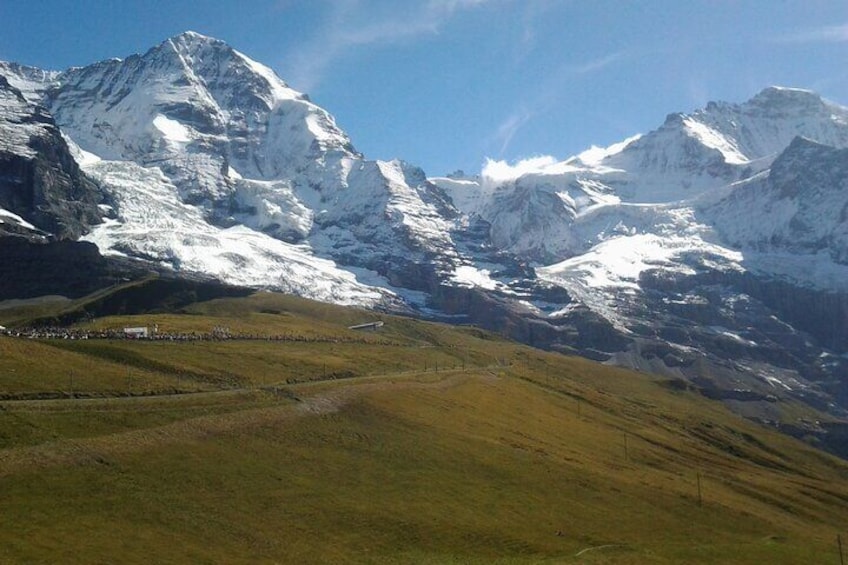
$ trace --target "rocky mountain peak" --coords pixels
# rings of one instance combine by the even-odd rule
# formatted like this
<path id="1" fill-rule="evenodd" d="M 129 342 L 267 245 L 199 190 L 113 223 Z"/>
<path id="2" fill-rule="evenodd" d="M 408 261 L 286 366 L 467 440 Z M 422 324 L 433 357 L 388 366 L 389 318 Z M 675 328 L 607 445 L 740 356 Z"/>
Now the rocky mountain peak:
<path id="1" fill-rule="evenodd" d="M 825 103 L 820 95 L 810 90 L 778 86 L 771 86 L 762 90 L 748 101 L 746 105 L 752 108 L 759 108 L 769 112 L 773 112 L 783 110 L 795 113 L 820 111 L 825 109 Z"/>
<path id="2" fill-rule="evenodd" d="M 34 102 L 40 101 L 43 96 L 44 92 L 56 78 L 60 74 L 55 71 L 48 71 L 33 67 L 11 62 L 0 61 L 0 75 L 4 76 L 11 85 L 20 91 L 27 100 Z"/>
<path id="3" fill-rule="evenodd" d="M 323 152 L 333 151 L 346 156 L 356 155 L 350 141 L 327 112 L 307 100 L 302 94 L 288 87 L 272 70 L 237 51 L 223 41 L 187 31 L 166 40 L 141 55 L 106 61 L 61 73 L 46 102 L 64 131 L 84 149 L 105 159 L 133 161 L 142 165 L 155 161 L 181 178 L 175 179 L 191 200 L 217 200 L 231 195 L 231 176 L 269 180 L 290 174 L 292 170 L 314 160 Z M 186 152 L 195 156 L 186 161 Z"/>
<path id="4" fill-rule="evenodd" d="M 679 176 L 677 183 L 666 185 L 667 189 L 659 192 L 634 186 L 631 190 L 623 186 L 622 196 L 629 200 L 692 197 L 693 193 L 738 180 L 749 174 L 767 169 L 771 162 L 799 135 L 834 147 L 848 147 L 848 109 L 826 102 L 817 94 L 808 90 L 780 87 L 768 87 L 743 104 L 711 102 L 704 108 L 688 113 L 670 113 L 661 127 L 643 136 L 620 152 L 604 160 L 602 164 L 632 172 L 639 170 L 639 177 L 674 174 Z"/>
<path id="5" fill-rule="evenodd" d="M 781 198 L 798 198 L 800 208 L 810 205 L 810 200 L 818 200 L 817 209 L 807 215 L 807 223 L 815 224 L 817 218 L 825 220 L 820 227 L 831 228 L 838 225 L 843 230 L 848 230 L 844 209 L 848 202 L 848 148 L 836 148 L 799 136 L 787 148 L 774 162 L 769 173 L 769 181 Z M 847 254 L 840 248 L 841 255 Z"/>
<path id="6" fill-rule="evenodd" d="M 256 102 L 260 101 L 266 110 L 271 110 L 281 100 L 304 98 L 301 94 L 291 89 L 270 69 L 234 49 L 224 41 L 189 31 L 169 38 L 143 56 L 153 64 L 160 58 L 171 59 L 182 71 L 184 82 L 198 82 L 200 87 L 207 89 L 220 105 L 225 109 L 232 105 L 247 110 L 254 109 Z"/>
<path id="7" fill-rule="evenodd" d="M 777 158 L 772 165 L 770 173 L 772 177 L 781 177 L 789 171 L 798 169 L 799 165 L 805 163 L 809 165 L 811 161 L 820 159 L 829 160 L 831 155 L 838 154 L 840 150 L 831 146 L 820 143 L 812 139 L 802 136 L 796 136 L 785 150 Z"/>
<path id="8" fill-rule="evenodd" d="M 210 46 L 210 45 L 226 47 L 227 49 L 231 49 L 224 41 L 197 32 L 192 30 L 186 30 L 166 40 L 176 44 L 196 46 Z"/>

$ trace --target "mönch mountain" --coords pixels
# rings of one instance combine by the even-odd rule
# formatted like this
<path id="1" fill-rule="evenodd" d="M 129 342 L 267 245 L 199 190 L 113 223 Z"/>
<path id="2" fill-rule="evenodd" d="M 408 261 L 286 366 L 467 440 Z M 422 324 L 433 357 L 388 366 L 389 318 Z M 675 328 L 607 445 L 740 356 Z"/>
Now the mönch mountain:
<path id="1" fill-rule="evenodd" d="M 743 104 L 715 102 L 689 114 L 672 114 L 655 130 L 605 149 L 595 148 L 562 161 L 539 160 L 533 170 L 432 178 L 406 161 L 368 161 L 326 111 L 290 87 L 270 69 L 218 40 L 186 31 L 141 54 L 57 72 L 0 62 L 0 249 L 3 277 L 0 299 L 80 292 L 134 270 L 155 270 L 177 276 L 214 278 L 233 285 L 279 290 L 333 303 L 358 305 L 483 326 L 529 344 L 658 373 L 697 388 L 748 417 L 772 422 L 779 402 L 799 399 L 844 420 L 848 411 L 848 110 L 806 90 L 770 86 Z M 801 422 L 783 428 L 794 434 L 822 438 L 831 449 L 848 454 L 841 425 Z M 65 276 L 79 284 L 62 287 Z"/>

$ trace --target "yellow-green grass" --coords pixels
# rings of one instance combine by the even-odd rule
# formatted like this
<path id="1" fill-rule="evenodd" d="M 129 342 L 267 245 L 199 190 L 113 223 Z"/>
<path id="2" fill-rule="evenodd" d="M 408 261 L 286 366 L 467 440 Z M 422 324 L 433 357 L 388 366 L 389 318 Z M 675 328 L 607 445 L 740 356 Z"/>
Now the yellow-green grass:
<path id="1" fill-rule="evenodd" d="M 130 357 L 109 359 L 91 353 L 85 346 L 108 348 L 108 342 L 73 342 L 82 344 L 80 349 L 75 349 L 62 340 L 35 340 L 16 338 L 0 337 L 0 398 L 31 393 L 56 393 L 69 394 L 87 392 L 96 392 L 137 394 L 177 384 L 181 379 L 144 366 L 140 363 L 129 364 L 123 361 Z M 192 382 L 192 390 L 201 386 Z"/>
<path id="2" fill-rule="evenodd" d="M 151 275 L 129 281 L 102 289 L 80 298 L 74 299 L 55 295 L 19 300 L 9 300 L 0 302 L 0 324 L 11 326 L 25 325 L 34 320 L 44 320 L 52 318 L 58 318 L 66 314 L 83 310 L 88 306 L 113 294 L 135 287 L 144 285 L 156 279 L 157 275 Z"/>
<path id="3" fill-rule="evenodd" d="M 4 451 L 4 511 L 0 521 L 0 557 L 8 561 L 81 562 L 492 562 L 824 563 L 832 560 L 848 494 L 846 466 L 799 443 L 736 419 L 686 393 L 667 400 L 650 385 L 634 388 L 656 401 L 652 414 L 635 428 L 631 406 L 611 400 L 577 411 L 572 397 L 509 375 L 460 371 L 291 387 L 302 402 L 281 398 L 237 411 L 78 440 Z M 727 443 L 704 441 L 696 431 L 706 425 L 725 431 Z M 627 454 L 623 448 L 623 430 L 630 431 Z M 676 406 L 686 410 L 675 417 L 665 411 Z M 702 502 L 698 503 L 697 480 L 700 473 Z"/>
<path id="4" fill-rule="evenodd" d="M 247 391 L 229 391 L 161 396 L 139 396 L 83 399 L 55 399 L 6 402 L 0 412 L 0 448 L 35 446 L 68 439 L 86 438 L 136 429 L 154 427 L 177 421 L 247 409 L 279 402 L 278 395 L 273 395 L 261 390 Z"/>
<path id="5" fill-rule="evenodd" d="M 19 323 L 24 323 L 35 318 L 39 318 L 43 316 L 53 315 L 53 313 L 63 311 L 71 305 L 73 301 L 65 297 L 64 296 L 47 296 L 30 299 L 7 300 L 0 302 L 0 323 L 4 324 L 13 325 Z"/>
<path id="6" fill-rule="evenodd" d="M 848 464 L 728 412 L 722 405 L 668 386 L 660 379 L 512 344 L 470 328 L 454 328 L 389 317 L 383 330 L 336 342 L 330 338 L 350 335 L 346 326 L 376 315 L 272 296 L 200 304 L 172 322 L 190 330 L 211 324 L 252 326 L 262 320 L 294 334 L 308 329 L 319 342 L 173 342 L 0 340 L 0 459 L 0 562 L 87 563 L 493 563 L 838 563 L 836 536 L 848 537 Z M 68 372 L 74 372 L 76 398 L 34 399 L 38 393 L 64 391 Z M 127 375 L 149 383 L 129 393 L 123 390 Z M 793 403 L 785 408 L 793 417 L 818 415 Z M 134 317 L 96 321 L 92 324 L 140 324 Z"/>
<path id="7" fill-rule="evenodd" d="M 488 366 L 496 363 L 494 352 L 411 346 L 386 346 L 364 343 L 298 342 L 254 340 L 170 342 L 117 340 L 28 340 L 0 338 L 0 394 L 7 393 L 48 390 L 87 392 L 119 392 L 146 384 L 148 390 L 178 387 L 182 390 L 214 387 L 231 388 L 410 371 L 432 371 L 475 366 Z"/>

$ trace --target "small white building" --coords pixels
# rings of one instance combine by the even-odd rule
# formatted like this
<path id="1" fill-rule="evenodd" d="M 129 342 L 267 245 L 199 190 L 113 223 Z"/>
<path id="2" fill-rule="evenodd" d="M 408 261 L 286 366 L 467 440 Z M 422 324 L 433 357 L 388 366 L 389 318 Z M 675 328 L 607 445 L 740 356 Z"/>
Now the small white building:
<path id="1" fill-rule="evenodd" d="M 380 328 L 384 326 L 384 321 L 378 321 L 374 322 L 366 323 L 350 326 L 349 325 L 348 329 L 353 330 L 368 330 L 375 331 Z"/>
<path id="2" fill-rule="evenodd" d="M 150 336 L 149 327 L 125 327 L 123 330 L 126 337 L 133 339 L 145 339 Z"/>

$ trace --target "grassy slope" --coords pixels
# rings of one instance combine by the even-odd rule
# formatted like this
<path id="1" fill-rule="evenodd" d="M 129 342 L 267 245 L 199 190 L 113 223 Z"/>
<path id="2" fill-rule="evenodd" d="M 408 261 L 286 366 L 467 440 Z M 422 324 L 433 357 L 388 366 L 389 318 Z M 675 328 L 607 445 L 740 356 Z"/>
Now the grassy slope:
<path id="1" fill-rule="evenodd" d="M 743 420 L 692 393 L 671 391 L 652 378 L 506 343 L 479 332 L 386 317 L 387 327 L 376 333 L 351 333 L 345 326 L 374 319 L 375 315 L 262 293 L 249 299 L 215 301 L 195 306 L 184 315 L 102 319 L 91 323 L 104 328 L 155 322 L 182 331 L 205 331 L 217 324 L 239 331 L 339 340 L 223 343 L 43 342 L 0 338 L 0 392 L 17 399 L 44 392 L 74 394 L 88 398 L 0 401 L 0 562 L 243 562 L 383 562 L 838 563 L 834 536 L 847 530 L 848 464 Z"/>

